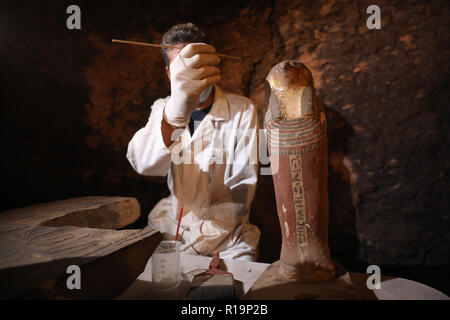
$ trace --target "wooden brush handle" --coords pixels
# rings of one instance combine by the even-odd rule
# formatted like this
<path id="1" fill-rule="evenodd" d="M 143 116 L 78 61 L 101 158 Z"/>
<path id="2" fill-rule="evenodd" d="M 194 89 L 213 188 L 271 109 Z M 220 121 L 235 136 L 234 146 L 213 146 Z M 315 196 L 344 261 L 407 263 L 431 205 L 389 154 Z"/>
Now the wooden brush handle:
<path id="1" fill-rule="evenodd" d="M 220 266 L 220 262 L 219 253 L 216 249 L 216 251 L 214 251 L 213 257 L 209 265 L 209 269 L 221 269 Z"/>
<path id="2" fill-rule="evenodd" d="M 176 46 L 164 45 L 160 44 L 148 43 L 133 41 L 126 40 L 112 39 L 112 42 L 126 44 L 138 45 L 142 46 L 155 47 L 161 47 L 168 48 L 177 49 L 181 50 L 182 48 Z M 235 60 L 240 60 L 240 57 L 233 56 L 219 53 L 213 53 L 216 55 L 220 57 L 227 58 Z"/>

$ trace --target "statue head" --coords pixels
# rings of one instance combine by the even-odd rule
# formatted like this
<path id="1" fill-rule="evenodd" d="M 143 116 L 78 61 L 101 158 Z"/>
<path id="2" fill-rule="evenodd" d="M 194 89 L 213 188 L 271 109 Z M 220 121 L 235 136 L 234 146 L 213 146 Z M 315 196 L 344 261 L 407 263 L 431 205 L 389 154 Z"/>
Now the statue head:
<path id="1" fill-rule="evenodd" d="M 303 117 L 319 115 L 316 107 L 313 80 L 311 73 L 307 67 L 299 61 L 295 60 L 287 60 L 277 64 L 271 69 L 266 78 L 265 87 L 266 99 L 271 117 L 272 121 L 281 120 L 291 120 Z"/>

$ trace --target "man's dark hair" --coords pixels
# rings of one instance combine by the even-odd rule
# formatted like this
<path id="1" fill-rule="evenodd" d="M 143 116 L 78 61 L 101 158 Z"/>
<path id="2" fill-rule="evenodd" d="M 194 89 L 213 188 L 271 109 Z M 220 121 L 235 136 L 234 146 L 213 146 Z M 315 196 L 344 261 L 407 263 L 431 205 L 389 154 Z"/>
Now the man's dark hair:
<path id="1" fill-rule="evenodd" d="M 206 36 L 204 32 L 198 28 L 195 24 L 192 23 L 176 24 L 168 30 L 163 36 L 161 44 L 166 45 L 173 45 L 200 42 L 209 44 L 209 41 Z M 166 66 L 169 66 L 168 48 L 162 48 L 162 56 Z"/>

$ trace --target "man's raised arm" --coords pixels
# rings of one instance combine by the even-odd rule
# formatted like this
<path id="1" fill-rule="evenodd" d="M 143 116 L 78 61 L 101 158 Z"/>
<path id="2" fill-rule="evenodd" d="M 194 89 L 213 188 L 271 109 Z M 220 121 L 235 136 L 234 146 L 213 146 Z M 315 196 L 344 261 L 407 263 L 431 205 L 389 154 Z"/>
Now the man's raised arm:
<path id="1" fill-rule="evenodd" d="M 165 126 L 163 118 L 163 112 L 167 99 L 158 99 L 152 107 L 152 111 L 146 126 L 137 131 L 129 143 L 127 153 L 127 158 L 136 172 L 143 175 L 162 176 L 166 176 L 171 164 L 171 151 L 175 144 L 172 140 L 172 135 L 174 131 L 170 125 Z"/>

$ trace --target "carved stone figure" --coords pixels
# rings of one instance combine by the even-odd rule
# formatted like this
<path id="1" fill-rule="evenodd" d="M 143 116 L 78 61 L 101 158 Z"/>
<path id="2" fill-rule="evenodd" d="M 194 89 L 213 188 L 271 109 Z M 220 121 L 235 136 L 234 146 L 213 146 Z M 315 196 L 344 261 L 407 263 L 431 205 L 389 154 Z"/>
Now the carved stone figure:
<path id="1" fill-rule="evenodd" d="M 266 94 L 268 109 L 265 119 L 265 125 L 277 204 L 277 210 L 282 233 L 282 244 L 280 260 L 272 264 L 252 286 L 245 297 L 249 299 L 306 299 L 353 298 L 353 287 L 349 275 L 338 263 L 331 261 L 328 243 L 328 181 L 327 124 L 323 106 L 316 96 L 311 73 L 302 62 L 292 60 L 280 62 L 272 68 L 266 78 Z"/>
<path id="2" fill-rule="evenodd" d="M 287 278 L 308 282 L 319 282 L 333 278 L 335 272 L 331 262 L 328 244 L 328 176 L 326 118 L 322 105 L 315 95 L 311 73 L 300 61 L 284 61 L 272 68 L 267 77 L 269 107 L 265 121 L 270 158 L 274 169 L 273 178 L 276 195 L 277 209 L 282 232 L 281 271 Z"/>

